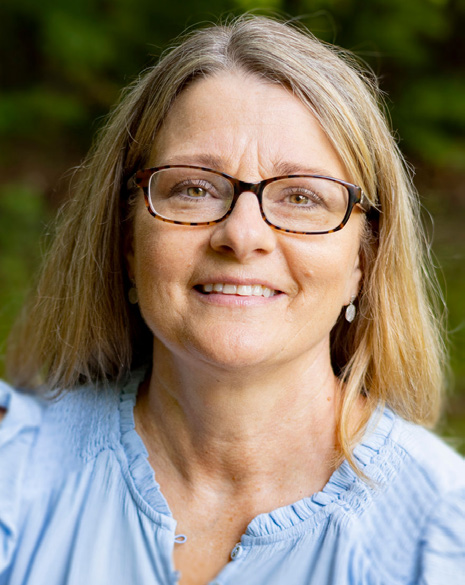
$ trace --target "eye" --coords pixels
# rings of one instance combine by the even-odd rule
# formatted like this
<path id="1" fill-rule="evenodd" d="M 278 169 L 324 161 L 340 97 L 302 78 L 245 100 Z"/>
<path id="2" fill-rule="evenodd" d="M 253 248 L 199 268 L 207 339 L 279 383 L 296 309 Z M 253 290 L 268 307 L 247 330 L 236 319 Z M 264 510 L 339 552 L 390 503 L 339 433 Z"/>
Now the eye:
<path id="1" fill-rule="evenodd" d="M 296 205 L 308 205 L 310 202 L 310 198 L 300 193 L 294 193 L 296 194 L 291 194 L 289 197 L 289 202 Z"/>
<path id="2" fill-rule="evenodd" d="M 220 196 L 217 189 L 211 182 L 201 179 L 192 179 L 188 178 L 178 183 L 170 189 L 170 197 L 182 197 L 193 200 L 198 200 L 196 201 L 212 198 L 217 198 Z"/>
<path id="3" fill-rule="evenodd" d="M 283 196 L 283 201 L 297 207 L 311 207 L 320 206 L 324 204 L 324 200 L 321 194 L 312 189 L 313 190 L 303 187 L 298 187 L 287 190 L 287 193 Z"/>
<path id="4" fill-rule="evenodd" d="M 208 196 L 208 191 L 205 189 L 199 186 L 191 186 L 186 189 L 187 194 L 189 197 L 196 198 L 203 198 L 207 196 Z"/>

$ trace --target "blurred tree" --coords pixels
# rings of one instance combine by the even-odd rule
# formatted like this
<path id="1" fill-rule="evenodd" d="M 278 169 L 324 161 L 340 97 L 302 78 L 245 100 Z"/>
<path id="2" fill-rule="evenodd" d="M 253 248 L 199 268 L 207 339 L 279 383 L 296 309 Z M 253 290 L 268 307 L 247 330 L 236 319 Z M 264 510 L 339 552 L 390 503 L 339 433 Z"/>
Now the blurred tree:
<path id="1" fill-rule="evenodd" d="M 95 127 L 94 121 L 104 115 L 117 97 L 119 89 L 150 63 L 147 53 L 158 54 L 168 42 L 186 28 L 202 21 L 216 21 L 219 16 L 251 9 L 265 13 L 274 11 L 297 17 L 321 38 L 353 50 L 365 59 L 382 77 L 382 85 L 389 95 L 394 127 L 402 137 L 404 150 L 413 158 L 446 168 L 465 169 L 465 91 L 464 54 L 465 0 L 293 0 L 196 0 L 188 4 L 181 0 L 165 3 L 143 0 L 44 0 L 39 3 L 29 0 L 4 0 L 1 9 L 4 32 L 0 38 L 0 50 L 2 57 L 0 109 L 0 135 L 4 145 L 0 150 L 3 163 L 10 166 L 21 153 L 21 144 L 58 154 L 58 161 L 64 152 L 70 152 L 72 158 L 86 150 Z M 19 146 L 11 149 L 11 142 Z"/>

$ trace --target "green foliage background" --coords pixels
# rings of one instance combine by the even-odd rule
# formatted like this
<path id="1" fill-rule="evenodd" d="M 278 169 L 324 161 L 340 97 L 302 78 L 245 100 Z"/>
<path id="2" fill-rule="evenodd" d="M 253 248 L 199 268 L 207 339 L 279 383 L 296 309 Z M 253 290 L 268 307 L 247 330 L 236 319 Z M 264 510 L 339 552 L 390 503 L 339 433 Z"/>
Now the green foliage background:
<path id="1" fill-rule="evenodd" d="M 320 38 L 352 50 L 367 62 L 380 77 L 393 129 L 407 158 L 416 170 L 415 181 L 426 209 L 425 220 L 431 233 L 448 305 L 453 376 L 448 414 L 442 432 L 465 439 L 465 221 L 465 0 L 189 0 L 172 0 L 168 3 L 150 0 L 3 0 L 0 10 L 0 208 L 0 359 L 4 350 L 7 333 L 19 309 L 41 256 L 46 228 L 58 206 L 69 195 L 69 169 L 79 164 L 91 143 L 92 137 L 121 90 L 186 28 L 250 10 L 260 13 L 296 17 Z"/>

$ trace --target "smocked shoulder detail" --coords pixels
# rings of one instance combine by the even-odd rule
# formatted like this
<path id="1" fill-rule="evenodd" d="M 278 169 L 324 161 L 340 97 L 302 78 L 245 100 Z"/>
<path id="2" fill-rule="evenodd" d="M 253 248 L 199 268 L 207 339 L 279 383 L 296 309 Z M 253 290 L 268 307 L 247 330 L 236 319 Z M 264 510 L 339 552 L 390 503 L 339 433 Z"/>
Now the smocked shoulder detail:
<path id="1" fill-rule="evenodd" d="M 119 408 L 120 414 L 120 421 L 121 443 L 127 459 L 128 470 L 135 488 L 142 499 L 154 510 L 163 516 L 172 518 L 172 514 L 166 501 L 160 490 L 160 485 L 156 482 L 154 472 L 148 461 L 148 453 L 142 440 L 135 430 L 134 409 L 139 385 L 143 378 L 146 370 L 139 370 L 133 374 L 121 391 Z"/>
<path id="2" fill-rule="evenodd" d="M 68 390 L 56 398 L 44 399 L 41 425 L 34 444 L 34 455 L 28 470 L 24 490 L 30 499 L 34 499 L 39 492 L 48 492 L 65 479 L 70 473 L 74 475 L 82 473 L 85 467 L 103 451 L 117 449 L 119 444 L 119 415 L 118 410 L 119 394 L 115 387 L 94 387 L 90 386 Z"/>
<path id="3" fill-rule="evenodd" d="M 360 478 L 345 460 L 334 472 L 325 487 L 319 492 L 292 505 L 280 508 L 268 514 L 263 514 L 254 519 L 247 529 L 246 536 L 255 537 L 272 536 L 276 539 L 290 537 L 282 531 L 289 531 L 295 535 L 310 531 L 331 515 L 345 523 L 351 516 L 361 514 L 377 494 L 376 489 L 388 482 L 397 471 L 404 457 L 403 451 L 390 444 L 389 438 L 396 421 L 394 413 L 388 409 L 382 411 L 378 409 L 370 419 L 362 441 L 354 450 L 354 457 L 360 470 L 372 480 L 371 484 Z"/>
<path id="4" fill-rule="evenodd" d="M 436 492 L 439 498 L 444 494 L 459 489 L 465 489 L 465 458 L 451 448 L 438 436 L 422 427 L 403 421 L 403 424 L 398 426 L 393 434 L 393 440 L 402 447 L 410 461 L 410 466 L 416 467 L 430 486 L 432 490 Z"/>

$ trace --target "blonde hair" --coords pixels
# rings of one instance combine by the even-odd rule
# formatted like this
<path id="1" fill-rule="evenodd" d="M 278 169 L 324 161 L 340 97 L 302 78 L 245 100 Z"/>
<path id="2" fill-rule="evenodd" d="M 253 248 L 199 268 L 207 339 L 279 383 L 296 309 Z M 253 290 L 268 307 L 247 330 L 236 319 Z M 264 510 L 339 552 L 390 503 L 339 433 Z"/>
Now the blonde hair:
<path id="1" fill-rule="evenodd" d="M 360 185 L 380 214 L 368 220 L 362 245 L 363 279 L 356 320 L 349 326 L 342 315 L 331 334 L 331 349 L 334 368 L 345 384 L 339 424 L 341 452 L 350 458 L 354 435 L 347 424 L 359 395 L 365 393 L 367 417 L 379 403 L 386 404 L 407 420 L 432 426 L 438 418 L 443 380 L 444 350 L 437 308 L 438 290 L 424 239 L 417 200 L 410 179 L 384 117 L 375 80 L 344 50 L 324 44 L 297 26 L 262 17 L 244 16 L 221 25 L 211 26 L 188 35 L 126 91 L 80 171 L 54 243 L 47 256 L 38 285 L 12 335 L 7 365 L 10 378 L 18 387 L 44 387 L 63 390 L 87 383 L 117 380 L 137 365 L 151 360 L 151 336 L 140 315 L 127 301 L 128 280 L 125 269 L 123 250 L 124 233 L 130 228 L 127 182 L 134 172 L 146 165 L 153 141 L 177 95 L 194 80 L 225 71 L 241 70 L 287 88 L 317 117 L 354 181 Z"/>

